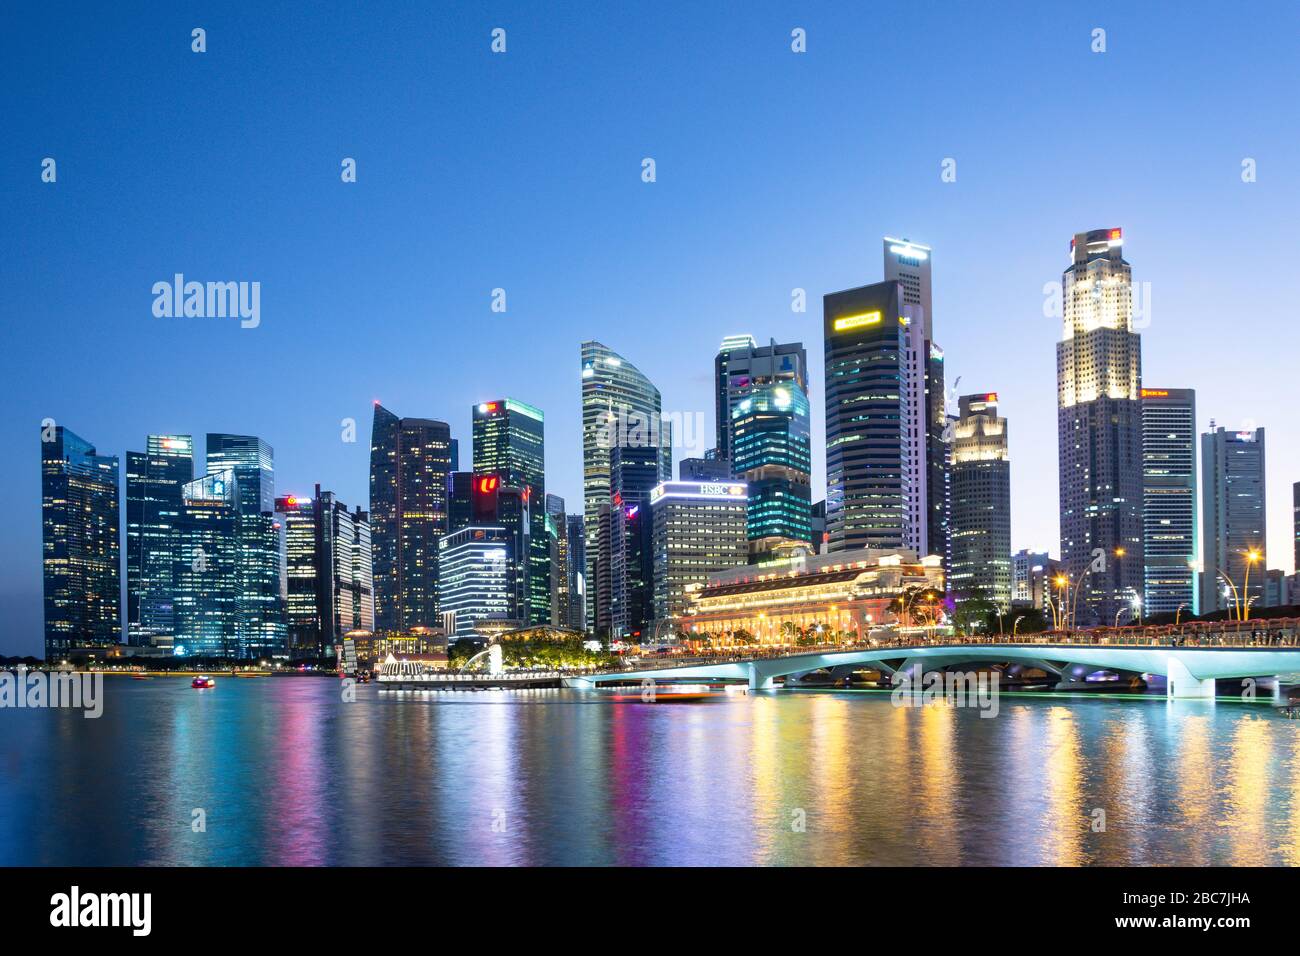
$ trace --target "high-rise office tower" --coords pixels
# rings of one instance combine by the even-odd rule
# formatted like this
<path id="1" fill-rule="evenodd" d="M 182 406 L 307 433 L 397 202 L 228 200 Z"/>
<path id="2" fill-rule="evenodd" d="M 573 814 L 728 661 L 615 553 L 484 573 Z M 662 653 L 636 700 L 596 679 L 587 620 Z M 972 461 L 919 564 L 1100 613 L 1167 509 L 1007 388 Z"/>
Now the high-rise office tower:
<path id="1" fill-rule="evenodd" d="M 488 620 L 514 620 L 516 587 L 513 580 L 517 564 L 511 557 L 512 537 L 504 528 L 471 525 L 444 536 L 440 543 L 440 601 L 442 624 L 448 635 L 458 638 L 475 637 L 475 625 Z"/>
<path id="2" fill-rule="evenodd" d="M 177 522 L 173 596 L 175 625 L 174 648 L 178 655 L 210 657 L 239 657 L 238 639 L 240 584 L 240 496 L 237 478 L 233 469 L 228 468 L 185 483 L 182 487 L 181 507 Z"/>
<path id="3" fill-rule="evenodd" d="M 754 387 L 732 410 L 732 464 L 735 477 L 748 485 L 747 527 L 750 563 L 787 558 L 799 551 L 812 552 L 810 472 L 811 468 L 810 411 L 806 393 L 795 381 Z"/>
<path id="4" fill-rule="evenodd" d="M 472 497 L 472 489 L 473 473 L 466 471 L 453 471 L 448 474 L 448 532 L 455 531 L 473 524 Z"/>
<path id="5" fill-rule="evenodd" d="M 932 248 L 903 239 L 884 237 L 883 242 L 884 278 L 900 283 L 905 314 L 919 317 L 910 337 L 910 346 L 914 351 L 913 376 L 919 364 L 920 383 L 913 390 L 919 388 L 921 395 L 918 411 L 911 418 L 912 428 L 910 462 L 913 512 L 923 512 L 924 532 L 919 529 L 910 535 L 909 545 L 921 554 L 935 554 L 944 558 L 947 567 L 951 498 L 948 474 L 950 449 L 944 439 L 946 426 L 944 352 L 935 340 L 931 284 Z"/>
<path id="6" fill-rule="evenodd" d="M 902 285 L 897 281 L 887 281 L 824 296 L 826 385 L 827 551 L 832 552 L 862 548 L 909 548 L 928 554 L 924 513 L 915 503 L 925 500 L 924 489 L 916 486 L 925 479 L 924 441 L 913 432 L 924 424 L 924 414 L 918 406 L 924 395 L 915 378 L 924 365 L 918 361 L 916 328 L 921 312 L 902 302 Z"/>
<path id="7" fill-rule="evenodd" d="M 206 437 L 206 474 L 211 475 L 228 470 L 233 470 L 240 492 L 241 509 L 245 514 L 274 513 L 275 499 L 274 468 L 274 450 L 267 442 L 254 436 L 209 433 Z"/>
<path id="8" fill-rule="evenodd" d="M 808 383 L 806 350 L 801 343 L 778 344 L 773 338 L 766 346 L 758 346 L 751 334 L 727 336 L 722 342 L 714 364 L 715 389 L 716 445 L 714 450 L 717 460 L 733 459 L 732 425 L 736 406 L 757 389 L 772 385 L 794 383 L 807 394 Z"/>
<path id="9" fill-rule="evenodd" d="M 146 452 L 126 452 L 126 532 L 127 628 L 129 644 L 148 645 L 160 637 L 174 637 L 173 588 L 177 540 L 176 527 L 181 509 L 182 487 L 194 478 L 192 437 L 188 435 L 148 435 Z"/>
<path id="10" fill-rule="evenodd" d="M 121 633 L 121 570 L 119 528 L 119 463 L 117 457 L 99 455 L 94 446 L 63 426 L 41 425 L 42 500 L 42 547 L 46 662 L 58 662 L 76 647 L 107 647 L 120 642 Z"/>
<path id="11" fill-rule="evenodd" d="M 1200 613 L 1196 567 L 1198 559 L 1195 392 L 1191 389 L 1145 388 L 1140 389 L 1142 417 L 1144 563 L 1145 561 L 1143 607 L 1146 617 L 1159 614 Z"/>
<path id="12" fill-rule="evenodd" d="M 546 499 L 546 512 L 547 534 L 550 546 L 549 574 L 551 597 L 551 615 L 550 624 L 557 627 L 567 627 L 570 613 L 568 525 L 566 519 L 564 498 L 547 492 Z"/>
<path id="13" fill-rule="evenodd" d="M 1203 515 L 1203 575 L 1201 581 L 1201 613 L 1250 604 L 1252 610 L 1263 605 L 1267 566 L 1266 540 L 1265 430 L 1261 428 L 1230 433 L 1211 422 L 1211 431 L 1201 435 Z"/>
<path id="14" fill-rule="evenodd" d="M 206 474 L 211 475 L 233 471 L 239 497 L 237 584 L 237 657 L 285 657 L 287 636 L 281 590 L 281 560 L 278 522 L 275 517 L 274 449 L 267 442 L 255 436 L 209 433 L 206 437 Z"/>
<path id="15" fill-rule="evenodd" d="M 722 481 L 729 480 L 733 477 L 730 459 L 723 458 L 709 458 L 682 458 L 678 464 L 678 481 Z"/>
<path id="16" fill-rule="evenodd" d="M 295 658 L 332 657 L 335 644 L 350 630 L 375 630 L 372 534 L 368 514 L 358 507 L 351 512 L 332 492 L 322 492 L 318 484 L 312 497 L 282 496 L 275 501 L 276 512 L 283 516 L 286 564 L 286 611 L 289 652 Z"/>
<path id="17" fill-rule="evenodd" d="M 948 590 L 958 602 L 979 595 L 992 601 L 1004 611 L 1010 607 L 1012 591 L 1010 500 L 1010 468 L 1006 419 L 998 416 L 996 393 L 961 396 L 958 417 L 953 429 L 951 447 L 951 561 Z"/>
<path id="18" fill-rule="evenodd" d="M 438 625 L 438 541 L 448 528 L 448 474 L 456 470 L 457 448 L 446 423 L 422 418 L 400 418 L 376 402 L 372 430 L 370 488 L 370 527 L 374 552 L 374 574 L 377 630 L 385 632 L 402 631 L 419 626 L 432 627 Z"/>
<path id="19" fill-rule="evenodd" d="M 1012 556 L 1012 599 L 1013 603 L 1029 606 L 1033 603 L 1033 584 L 1035 571 L 1040 571 L 1049 564 L 1049 556 L 1047 552 L 1032 552 L 1023 548 Z"/>
<path id="20" fill-rule="evenodd" d="M 564 519 L 567 527 L 567 540 L 568 548 L 566 573 L 568 577 L 568 617 L 562 624 L 571 629 L 581 631 L 586 628 L 586 545 L 584 527 L 584 516 L 577 514 L 566 514 Z"/>
<path id="21" fill-rule="evenodd" d="M 516 578 L 522 589 L 523 602 L 519 610 L 521 619 L 532 625 L 548 625 L 551 619 L 550 543 L 548 538 L 545 505 L 544 420 L 542 411 L 523 402 L 507 398 L 477 404 L 472 410 L 473 434 L 473 471 L 476 479 L 491 476 L 499 478 L 503 486 L 521 490 L 526 524 L 522 549 L 511 555 L 517 561 Z M 502 516 L 493 516 L 486 523 L 490 525 L 504 524 Z M 478 516 L 475 523 L 484 523 L 484 516 Z"/>
<path id="22" fill-rule="evenodd" d="M 651 492 L 654 598 L 655 622 L 677 622 L 689 604 L 688 587 L 705 584 L 708 573 L 748 564 L 748 539 L 746 517 L 748 490 L 744 482 L 663 482 Z"/>
<path id="23" fill-rule="evenodd" d="M 581 392 L 582 400 L 584 521 L 588 582 L 596 582 L 595 567 L 599 555 L 600 508 L 610 503 L 610 450 L 617 445 L 642 445 L 658 447 L 660 481 L 668 481 L 672 474 L 671 431 L 661 421 L 661 393 L 635 366 L 599 342 L 589 341 L 581 344 Z M 596 600 L 587 600 L 588 627 L 596 627 Z"/>
<path id="24" fill-rule="evenodd" d="M 1143 596 L 1143 559 L 1140 335 L 1132 328 L 1131 267 L 1122 256 L 1121 230 L 1103 229 L 1077 234 L 1071 242 L 1072 262 L 1063 275 L 1063 339 L 1057 346 L 1061 560 L 1070 581 L 1072 620 L 1076 623 L 1111 623 Z"/>
<path id="25" fill-rule="evenodd" d="M 654 618 L 653 595 L 652 523 L 649 505 L 651 493 L 659 484 L 658 457 L 656 448 L 620 445 L 611 449 L 610 466 L 611 487 L 610 536 L 610 623 L 613 636 L 639 638 L 648 631 Z"/>
<path id="26" fill-rule="evenodd" d="M 1300 574 L 1300 482 L 1295 482 L 1293 486 L 1293 524 L 1294 546 L 1294 565 L 1296 572 Z"/>

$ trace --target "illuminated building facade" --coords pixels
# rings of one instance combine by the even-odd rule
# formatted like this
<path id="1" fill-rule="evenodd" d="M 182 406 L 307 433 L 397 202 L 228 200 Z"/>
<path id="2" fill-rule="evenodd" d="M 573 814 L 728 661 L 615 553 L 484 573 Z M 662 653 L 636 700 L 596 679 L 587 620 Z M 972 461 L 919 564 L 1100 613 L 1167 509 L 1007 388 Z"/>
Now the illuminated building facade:
<path id="1" fill-rule="evenodd" d="M 514 581 L 517 565 L 512 559 L 513 536 L 505 528 L 469 526 L 444 537 L 440 544 L 440 560 L 442 567 L 440 594 L 444 629 L 449 636 L 460 638 L 476 636 L 476 625 L 485 621 L 517 621 L 516 585 Z"/>
<path id="2" fill-rule="evenodd" d="M 794 644 L 794 632 L 824 629 L 858 640 L 866 639 L 872 627 L 900 621 L 896 602 L 901 596 L 944 591 L 942 562 L 938 555 L 918 559 L 914 552 L 860 549 L 833 554 L 798 558 L 769 565 L 745 567 L 709 574 L 706 581 L 691 589 L 689 603 L 682 618 L 683 630 L 693 636 L 728 641 L 743 633 L 763 644 Z M 901 615 L 901 624 L 917 624 L 932 619 L 910 609 Z"/>
<path id="3" fill-rule="evenodd" d="M 62 426 L 42 424 L 41 437 L 42 493 L 42 546 L 46 662 L 62 661 L 74 647 L 108 647 L 121 642 L 121 579 L 119 525 L 119 463 L 117 457 L 98 455 L 94 446 Z"/>
<path id="4" fill-rule="evenodd" d="M 243 658 L 284 657 L 287 653 L 287 636 L 281 590 L 281 566 L 279 524 L 275 517 L 274 470 L 274 450 L 267 442 L 255 436 L 209 433 L 206 437 L 206 472 L 210 475 L 228 471 L 233 472 L 238 494 L 239 519 L 238 528 L 236 655 Z"/>
<path id="5" fill-rule="evenodd" d="M 193 444 L 190 435 L 148 435 L 145 453 L 126 452 L 126 555 L 128 644 L 149 646 L 157 637 L 174 637 L 173 586 L 176 561 L 177 525 L 181 509 L 183 486 L 194 479 Z"/>
<path id="6" fill-rule="evenodd" d="M 912 375 L 919 374 L 914 365 L 919 364 L 920 396 L 913 395 L 912 401 L 919 406 L 911 416 L 909 471 L 913 513 L 920 511 L 919 526 L 909 536 L 909 545 L 922 554 L 937 554 L 947 559 L 950 516 L 949 449 L 944 437 L 946 426 L 944 352 L 935 340 L 931 278 L 933 251 L 930 246 L 885 236 L 883 240 L 884 278 L 899 283 L 905 315 L 914 315 L 918 320 L 909 343 L 915 354 Z"/>
<path id="7" fill-rule="evenodd" d="M 1121 230 L 1104 229 L 1076 234 L 1071 244 L 1072 262 L 1063 275 L 1063 340 L 1057 344 L 1059 465 L 1061 561 L 1070 580 L 1075 622 L 1111 624 L 1142 597 L 1144 572 L 1142 502 L 1143 494 L 1140 337 L 1132 325 L 1131 268 L 1122 256 Z"/>
<path id="8" fill-rule="evenodd" d="M 613 448 L 610 456 L 611 500 L 609 516 L 609 559 L 610 575 L 609 590 L 611 635 L 616 638 L 630 637 L 639 638 L 647 632 L 654 618 L 651 495 L 659 483 L 657 448 L 621 445 Z"/>
<path id="9" fill-rule="evenodd" d="M 491 476 L 499 478 L 503 487 L 518 489 L 522 497 L 523 525 L 517 550 L 512 551 L 512 559 L 517 561 L 516 580 L 522 595 L 521 618 L 529 624 L 549 624 L 551 620 L 550 542 L 547 531 L 545 504 L 544 416 L 541 410 L 522 402 L 508 398 L 480 403 L 472 408 L 473 448 L 473 473 L 476 480 Z M 476 514 L 475 523 L 491 525 L 503 524 L 501 515 Z"/>
<path id="10" fill-rule="evenodd" d="M 747 506 L 748 490 L 744 482 L 664 482 L 651 491 L 650 504 L 652 513 L 654 616 L 657 621 L 678 621 L 688 605 L 687 588 L 694 584 L 703 584 L 710 572 L 748 564 Z"/>
<path id="11" fill-rule="evenodd" d="M 438 622 L 438 542 L 448 529 L 448 474 L 458 469 L 457 448 L 446 423 L 422 418 L 399 418 L 376 401 L 372 429 L 370 491 L 376 609 L 376 629 L 382 632 L 434 625 Z"/>
<path id="12" fill-rule="evenodd" d="M 902 283 L 891 280 L 824 296 L 824 322 L 826 375 L 826 546 L 830 553 L 861 548 L 926 550 L 925 490 L 924 385 L 920 310 L 904 304 Z"/>
<path id="13" fill-rule="evenodd" d="M 795 550 L 812 551 L 810 471 L 811 467 L 810 412 L 805 390 L 795 382 L 756 386 L 732 408 L 732 466 L 735 476 L 748 485 L 747 530 L 751 563 L 760 563 L 773 556 L 787 556 Z"/>
<path id="14" fill-rule="evenodd" d="M 960 397 L 958 419 L 954 424 L 951 446 L 951 555 L 948 579 L 949 592 L 958 602 L 978 595 L 990 600 L 1004 611 L 1011 605 L 1012 591 L 1010 499 L 1010 468 L 1006 419 L 997 415 L 997 394 L 991 393 Z"/>
<path id="15" fill-rule="evenodd" d="M 806 393 L 808 388 L 807 361 L 806 351 L 801 343 L 778 344 L 774 339 L 764 346 L 758 346 L 752 335 L 743 334 L 724 337 L 715 359 L 715 419 L 716 443 L 714 451 L 717 460 L 725 461 L 734 458 L 732 430 L 737 405 L 758 389 L 777 384 L 795 384 Z M 682 475 L 682 480 L 703 480 Z M 732 475 L 720 475 L 718 479 L 725 480 Z"/>
<path id="16" fill-rule="evenodd" d="M 595 581 L 595 564 L 599 555 L 600 508 L 610 504 L 610 450 L 617 445 L 640 445 L 656 447 L 658 451 L 660 481 L 669 481 L 672 475 L 671 429 L 662 422 L 661 393 L 635 366 L 599 342 L 589 341 L 581 344 L 581 385 L 582 405 L 584 522 L 588 581 Z M 587 600 L 588 627 L 596 627 L 597 601 Z"/>
<path id="17" fill-rule="evenodd" d="M 322 492 L 318 484 L 313 497 L 283 496 L 274 504 L 284 523 L 286 592 L 286 615 L 290 656 L 297 658 L 328 657 L 347 631 L 373 630 L 376 617 L 374 589 L 372 535 L 368 514 L 359 508 L 351 512 L 332 492 Z"/>
<path id="18" fill-rule="evenodd" d="M 1229 433 L 1211 422 L 1211 431 L 1201 435 L 1203 494 L 1203 574 L 1201 580 L 1201 613 L 1235 607 L 1238 599 L 1244 605 L 1249 600 L 1252 611 L 1264 605 L 1267 562 L 1266 537 L 1265 432 L 1263 428 Z M 1246 580 L 1249 567 L 1250 582 Z"/>
<path id="19" fill-rule="evenodd" d="M 181 507 L 177 522 L 173 597 L 175 628 L 173 642 L 175 653 L 191 656 L 240 657 L 238 639 L 240 583 L 240 501 L 237 479 L 233 469 L 225 469 L 182 485 Z"/>
<path id="20" fill-rule="evenodd" d="M 1143 605 L 1146 617 L 1158 614 L 1199 613 L 1197 512 L 1197 439 L 1194 390 L 1189 389 L 1141 388 L 1142 417 L 1144 559 L 1145 563 Z"/>

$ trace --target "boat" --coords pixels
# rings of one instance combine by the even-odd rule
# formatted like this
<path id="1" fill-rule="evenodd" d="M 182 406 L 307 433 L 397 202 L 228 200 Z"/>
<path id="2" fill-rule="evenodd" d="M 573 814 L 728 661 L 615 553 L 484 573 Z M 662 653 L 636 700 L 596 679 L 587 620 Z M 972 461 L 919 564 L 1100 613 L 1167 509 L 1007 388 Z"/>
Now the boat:
<path id="1" fill-rule="evenodd" d="M 191 685 L 193 689 L 203 689 L 215 687 L 215 679 L 209 676 L 203 675 L 198 675 L 193 678 Z"/>
<path id="2" fill-rule="evenodd" d="M 725 698 L 729 696 L 728 688 L 719 684 L 657 684 L 651 689 L 639 688 L 629 688 L 630 693 L 615 693 L 610 696 L 611 701 L 626 703 L 632 702 L 655 703 L 684 703 Z"/>
<path id="3" fill-rule="evenodd" d="M 149 680 L 153 679 L 151 675 L 141 674 L 132 674 L 130 679 L 137 680 Z"/>

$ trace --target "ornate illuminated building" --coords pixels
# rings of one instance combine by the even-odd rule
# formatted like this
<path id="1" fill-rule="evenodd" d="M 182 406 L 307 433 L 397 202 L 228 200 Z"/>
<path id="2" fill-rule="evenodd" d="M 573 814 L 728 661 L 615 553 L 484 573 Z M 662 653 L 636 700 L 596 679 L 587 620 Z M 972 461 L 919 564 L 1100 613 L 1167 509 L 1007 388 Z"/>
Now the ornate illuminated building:
<path id="1" fill-rule="evenodd" d="M 953 426 L 951 449 L 951 549 L 948 589 L 956 601 L 978 596 L 993 601 L 1003 611 L 1011 605 L 1012 589 L 1010 498 L 1010 468 L 1006 419 L 998 416 L 996 393 L 963 396 L 959 400 L 959 415 Z"/>
<path id="2" fill-rule="evenodd" d="M 1103 229 L 1077 234 L 1071 242 L 1072 263 L 1063 274 L 1063 340 L 1057 344 L 1059 469 L 1061 559 L 1072 590 L 1073 619 L 1079 623 L 1111 623 L 1142 597 L 1144 572 L 1142 500 L 1143 490 L 1140 334 L 1133 330 L 1131 268 L 1122 256 L 1121 230 Z"/>
<path id="3" fill-rule="evenodd" d="M 399 418 L 376 401 L 372 428 L 370 492 L 377 630 L 383 632 L 433 626 L 438 623 L 438 543 L 448 529 L 448 475 L 458 469 L 457 445 L 446 423 L 422 418 Z"/>
<path id="4" fill-rule="evenodd" d="M 596 564 L 600 550 L 600 510 L 611 503 L 610 452 L 617 444 L 657 448 L 660 481 L 669 481 L 672 476 L 671 428 L 661 420 L 661 393 L 635 366 L 599 342 L 589 341 L 581 344 L 581 385 L 582 407 L 584 520 L 587 581 L 596 582 Z M 586 603 L 587 626 L 597 627 L 599 595 L 599 591 Z"/>
<path id="5" fill-rule="evenodd" d="M 811 463 L 809 404 L 803 388 L 795 382 L 757 386 L 734 406 L 732 417 L 732 465 L 735 476 L 748 484 L 747 530 L 751 563 L 762 563 L 773 556 L 787 556 L 796 549 L 812 552 L 810 475 Z"/>
<path id="6" fill-rule="evenodd" d="M 820 628 L 863 640 L 874 626 L 895 622 L 914 624 L 932 622 L 939 606 L 925 598 L 944 592 L 942 561 L 937 555 L 918 560 L 914 552 L 903 550 L 858 550 L 799 558 L 760 567 L 750 566 L 708 574 L 707 582 L 689 590 L 690 603 L 681 619 L 682 629 L 693 636 L 729 640 L 742 631 L 763 644 L 792 644 L 794 632 Z M 907 603 L 901 611 L 897 602 L 901 597 Z"/>

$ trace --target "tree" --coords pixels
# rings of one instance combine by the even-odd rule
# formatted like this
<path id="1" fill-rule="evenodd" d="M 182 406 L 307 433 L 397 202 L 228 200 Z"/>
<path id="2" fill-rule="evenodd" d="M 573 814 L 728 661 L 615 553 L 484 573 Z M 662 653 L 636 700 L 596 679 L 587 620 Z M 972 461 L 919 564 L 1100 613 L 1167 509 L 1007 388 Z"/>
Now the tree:
<path id="1" fill-rule="evenodd" d="M 954 612 L 953 621 L 958 634 L 969 635 L 981 630 L 997 630 L 997 605 L 977 590 L 967 599 L 957 604 Z"/>

